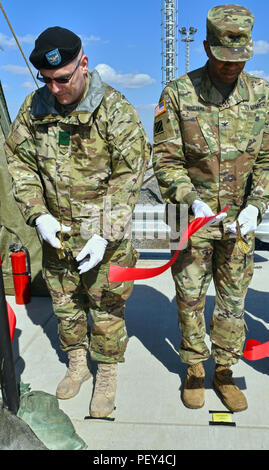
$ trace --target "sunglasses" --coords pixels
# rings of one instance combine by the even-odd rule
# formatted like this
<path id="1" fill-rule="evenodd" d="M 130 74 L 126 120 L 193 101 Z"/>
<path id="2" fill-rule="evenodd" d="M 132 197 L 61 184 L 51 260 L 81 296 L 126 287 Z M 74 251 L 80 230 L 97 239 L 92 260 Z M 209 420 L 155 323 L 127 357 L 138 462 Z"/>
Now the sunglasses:
<path id="1" fill-rule="evenodd" d="M 75 67 L 74 71 L 68 76 L 63 76 L 55 78 L 52 78 L 54 79 L 44 76 L 40 76 L 38 71 L 36 78 L 40 81 L 47 84 L 52 83 L 50 82 L 54 81 L 58 83 L 65 84 L 69 82 L 75 73 L 78 68 L 82 58 L 82 56 L 81 56 Z"/>

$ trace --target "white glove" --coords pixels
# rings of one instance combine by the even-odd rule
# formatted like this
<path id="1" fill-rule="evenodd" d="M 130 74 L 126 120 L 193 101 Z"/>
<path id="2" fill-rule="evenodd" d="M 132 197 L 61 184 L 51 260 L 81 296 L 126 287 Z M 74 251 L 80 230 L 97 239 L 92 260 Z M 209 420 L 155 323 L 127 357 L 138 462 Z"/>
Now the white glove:
<path id="1" fill-rule="evenodd" d="M 195 200 L 192 205 L 192 209 L 194 214 L 195 219 L 199 217 L 210 217 L 215 215 L 214 214 L 211 209 L 207 204 L 200 200 Z M 206 226 L 209 225 L 221 222 L 227 215 L 226 211 L 223 213 L 215 216 L 216 217 L 206 224 Z"/>
<path id="2" fill-rule="evenodd" d="M 64 225 L 61 226 L 59 222 L 50 214 L 45 214 L 37 217 L 35 222 L 37 229 L 41 236 L 43 240 L 49 243 L 52 247 L 56 248 L 60 248 L 61 246 L 60 240 L 56 237 L 56 233 L 62 231 L 64 233 L 70 232 L 71 228 Z"/>
<path id="3" fill-rule="evenodd" d="M 88 241 L 78 255 L 77 254 L 76 260 L 80 263 L 78 268 L 79 274 L 83 274 L 94 267 L 100 262 L 102 261 L 106 248 L 108 241 L 98 235 L 94 234 L 92 238 L 88 240 Z"/>
<path id="4" fill-rule="evenodd" d="M 258 215 L 259 213 L 258 208 L 252 205 L 248 205 L 246 208 L 241 211 L 238 217 L 238 221 L 242 237 L 243 236 L 247 234 L 256 230 L 258 224 L 257 223 Z M 227 229 L 234 234 L 236 234 L 237 229 L 236 224 L 236 222 L 231 223 L 233 224 L 227 225 Z"/>

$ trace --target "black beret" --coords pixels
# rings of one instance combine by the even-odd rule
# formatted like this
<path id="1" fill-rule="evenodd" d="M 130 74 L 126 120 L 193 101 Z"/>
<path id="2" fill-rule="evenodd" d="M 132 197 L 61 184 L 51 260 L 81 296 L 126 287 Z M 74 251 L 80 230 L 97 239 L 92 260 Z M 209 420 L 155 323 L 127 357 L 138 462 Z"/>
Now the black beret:
<path id="1" fill-rule="evenodd" d="M 35 47 L 31 54 L 29 59 L 36 69 L 54 69 L 62 67 L 70 63 L 78 55 L 81 48 L 81 39 L 76 34 L 69 30 L 58 26 L 54 26 L 47 29 L 39 35 L 35 42 Z"/>

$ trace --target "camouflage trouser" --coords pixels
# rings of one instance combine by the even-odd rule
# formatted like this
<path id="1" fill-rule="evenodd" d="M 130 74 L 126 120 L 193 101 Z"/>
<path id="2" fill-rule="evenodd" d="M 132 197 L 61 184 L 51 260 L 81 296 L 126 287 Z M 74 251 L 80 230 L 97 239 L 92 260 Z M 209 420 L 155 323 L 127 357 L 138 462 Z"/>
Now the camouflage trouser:
<path id="1" fill-rule="evenodd" d="M 43 275 L 46 282 L 52 299 L 54 312 L 58 319 L 58 331 L 62 350 L 66 351 L 82 347 L 89 349 L 93 360 L 112 363 L 124 361 L 124 354 L 128 340 L 124 319 L 125 303 L 132 291 L 133 282 L 115 283 L 109 282 L 108 276 L 110 263 L 131 267 L 135 265 L 136 259 L 136 251 L 122 243 L 116 251 L 107 250 L 102 263 L 86 273 L 80 276 L 77 269 L 78 264 L 71 254 L 63 260 L 59 260 L 55 250 L 44 242 L 43 249 Z M 91 322 L 91 328 L 88 323 L 88 312 L 90 312 Z"/>
<path id="2" fill-rule="evenodd" d="M 217 240 L 210 240 L 193 235 L 188 243 L 188 247 L 180 253 L 172 268 L 172 272 L 175 283 L 179 325 L 181 330 L 182 340 L 179 353 L 182 361 L 189 364 L 193 364 L 205 360 L 210 356 L 210 352 L 205 342 L 206 329 L 204 315 L 204 310 L 207 290 L 212 277 L 214 282 L 216 293 L 214 312 L 210 324 L 210 337 L 212 344 L 212 357 L 216 363 L 224 365 L 231 365 L 236 363 L 241 357 L 245 339 L 244 302 L 248 287 L 253 274 L 254 234 L 247 236 L 248 243 L 251 248 L 250 252 L 246 255 L 241 252 L 235 239 Z"/>

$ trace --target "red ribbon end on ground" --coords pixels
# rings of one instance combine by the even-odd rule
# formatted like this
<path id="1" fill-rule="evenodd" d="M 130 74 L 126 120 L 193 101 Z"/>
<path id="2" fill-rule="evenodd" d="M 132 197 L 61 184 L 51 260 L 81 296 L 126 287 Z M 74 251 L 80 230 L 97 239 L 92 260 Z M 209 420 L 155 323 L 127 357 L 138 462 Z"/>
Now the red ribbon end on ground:
<path id="1" fill-rule="evenodd" d="M 258 341 L 254 339 L 249 339 L 246 343 L 244 351 L 244 357 L 248 360 L 254 361 L 255 360 L 259 360 L 269 356 L 269 341 L 264 343 L 263 344 Z"/>
<path id="2" fill-rule="evenodd" d="M 15 329 L 16 323 L 16 317 L 14 312 L 10 305 L 6 301 L 7 311 L 8 319 L 10 335 L 11 341 L 13 341 Z"/>

